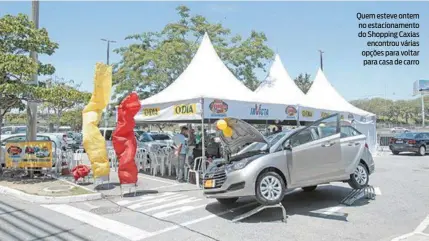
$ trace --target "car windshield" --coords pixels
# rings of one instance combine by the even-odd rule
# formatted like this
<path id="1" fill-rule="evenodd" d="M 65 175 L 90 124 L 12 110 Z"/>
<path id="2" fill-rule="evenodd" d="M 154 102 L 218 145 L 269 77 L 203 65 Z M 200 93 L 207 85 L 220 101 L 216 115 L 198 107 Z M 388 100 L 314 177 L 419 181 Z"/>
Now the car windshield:
<path id="1" fill-rule="evenodd" d="M 252 151 L 265 150 L 267 147 L 267 143 L 255 142 L 246 146 L 240 151 L 237 153 L 240 154 Z M 276 144 L 282 138 L 290 133 L 290 131 L 283 131 L 283 132 L 272 134 L 265 137 L 265 138 L 268 142 L 269 146 L 272 146 Z"/>
<path id="2" fill-rule="evenodd" d="M 142 142 L 149 142 L 154 140 L 148 133 L 144 132 L 142 132 L 141 134 L 140 132 L 139 141 Z"/>
<path id="3" fill-rule="evenodd" d="M 404 133 L 397 135 L 397 138 L 415 138 L 415 136 L 419 133 Z"/>
<path id="4" fill-rule="evenodd" d="M 168 135 L 164 134 L 152 134 L 149 136 L 151 136 L 153 140 L 170 140 L 170 137 Z"/>

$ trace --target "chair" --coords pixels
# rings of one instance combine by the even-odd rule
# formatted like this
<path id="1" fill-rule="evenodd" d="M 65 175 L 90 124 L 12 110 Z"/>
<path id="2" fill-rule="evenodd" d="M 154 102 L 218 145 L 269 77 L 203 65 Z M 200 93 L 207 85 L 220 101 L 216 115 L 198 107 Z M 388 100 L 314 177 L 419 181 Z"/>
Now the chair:
<path id="1" fill-rule="evenodd" d="M 195 181 L 197 186 L 200 187 L 200 174 L 201 176 L 204 172 L 206 168 L 206 164 L 207 158 L 205 157 L 198 157 L 196 158 L 195 159 L 191 169 L 190 167 L 187 174 L 188 178 L 187 180 L 189 183 L 189 177 L 191 173 L 195 174 Z"/>
<path id="2" fill-rule="evenodd" d="M 149 148 L 150 167 L 150 170 L 153 176 L 154 176 L 157 174 L 158 170 L 158 168 L 161 169 L 160 157 L 161 151 L 159 146 L 157 145 L 151 145 Z"/>
<path id="3" fill-rule="evenodd" d="M 173 166 L 177 166 L 177 158 L 175 158 L 174 151 L 174 149 L 172 147 L 168 146 L 164 148 L 165 158 L 165 164 L 168 168 L 168 175 L 171 176 L 172 174 L 172 172 Z"/>
<path id="4" fill-rule="evenodd" d="M 110 166 L 114 168 L 115 171 L 117 171 L 117 166 L 118 166 L 116 153 L 114 149 L 110 148 L 107 149 L 108 153 L 108 158 L 110 162 Z"/>
<path id="5" fill-rule="evenodd" d="M 136 153 L 136 157 L 135 158 L 136 164 L 138 171 L 143 170 L 145 170 L 145 167 L 147 163 L 147 153 L 146 149 L 142 148 L 138 148 Z"/>

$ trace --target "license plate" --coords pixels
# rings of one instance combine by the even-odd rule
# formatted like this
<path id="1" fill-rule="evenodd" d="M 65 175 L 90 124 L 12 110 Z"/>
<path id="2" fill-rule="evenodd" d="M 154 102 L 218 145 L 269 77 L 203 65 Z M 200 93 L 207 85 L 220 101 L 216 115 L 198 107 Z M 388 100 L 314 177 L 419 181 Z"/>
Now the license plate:
<path id="1" fill-rule="evenodd" d="M 204 187 L 207 188 L 214 188 L 215 186 L 215 180 L 205 180 Z"/>
<path id="2" fill-rule="evenodd" d="M 396 141 L 397 144 L 401 144 L 405 142 L 402 141 Z"/>

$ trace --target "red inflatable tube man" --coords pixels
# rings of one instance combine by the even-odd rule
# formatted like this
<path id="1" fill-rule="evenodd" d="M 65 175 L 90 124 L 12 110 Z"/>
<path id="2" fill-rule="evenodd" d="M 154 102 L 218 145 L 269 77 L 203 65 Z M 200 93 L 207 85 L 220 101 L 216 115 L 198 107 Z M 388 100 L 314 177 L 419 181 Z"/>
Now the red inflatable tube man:
<path id="1" fill-rule="evenodd" d="M 113 146 L 119 161 L 118 175 L 121 184 L 134 184 L 137 182 L 138 172 L 135 160 L 137 145 L 136 138 L 134 132 L 135 123 L 134 116 L 139 112 L 141 105 L 137 93 L 132 93 L 122 101 L 117 111 L 117 125 L 112 138 Z"/>

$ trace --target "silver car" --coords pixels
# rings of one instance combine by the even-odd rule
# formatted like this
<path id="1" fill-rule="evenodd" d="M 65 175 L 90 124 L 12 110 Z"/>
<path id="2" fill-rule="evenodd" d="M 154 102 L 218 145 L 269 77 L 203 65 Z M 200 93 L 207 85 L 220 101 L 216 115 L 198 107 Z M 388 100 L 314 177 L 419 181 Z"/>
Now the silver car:
<path id="1" fill-rule="evenodd" d="M 233 203 L 240 197 L 250 196 L 255 197 L 258 202 L 264 205 L 272 205 L 281 202 L 287 190 L 301 188 L 305 191 L 314 191 L 318 185 L 336 181 L 348 182 L 353 189 L 361 189 L 368 185 L 369 175 L 373 173 L 375 168 L 372 156 L 365 141 L 366 137 L 351 126 L 341 126 L 339 114 L 335 114 L 314 122 L 311 126 L 297 128 L 265 137 L 252 126 L 241 120 L 230 118 L 226 120 L 228 124 L 233 130 L 233 136 L 229 138 L 222 135 L 220 137 L 226 151 L 226 158 L 214 160 L 208 167 L 204 177 L 204 193 L 207 198 L 216 198 L 220 203 L 227 204 Z"/>

